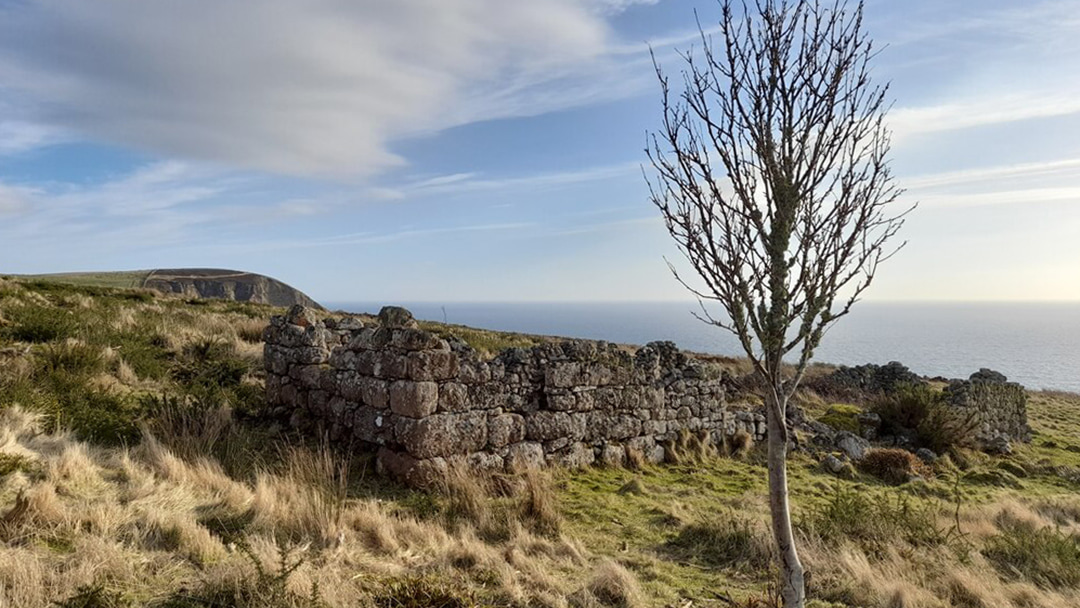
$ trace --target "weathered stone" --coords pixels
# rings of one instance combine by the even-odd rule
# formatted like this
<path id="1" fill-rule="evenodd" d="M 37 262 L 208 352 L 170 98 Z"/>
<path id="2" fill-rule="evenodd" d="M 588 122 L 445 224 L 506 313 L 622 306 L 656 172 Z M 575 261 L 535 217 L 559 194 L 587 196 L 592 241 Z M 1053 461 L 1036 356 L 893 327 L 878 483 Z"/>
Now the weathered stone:
<path id="1" fill-rule="evenodd" d="M 409 378 L 408 366 L 409 362 L 408 357 L 391 350 L 387 350 L 379 353 L 380 361 L 373 374 L 375 377 L 394 380 L 395 379 L 405 379 Z"/>
<path id="2" fill-rule="evenodd" d="M 916 450 L 915 455 L 923 461 L 927 463 L 934 463 L 937 459 L 937 455 L 933 451 L 929 449 L 924 447 Z"/>
<path id="3" fill-rule="evenodd" d="M 411 312 L 404 308 L 395 306 L 385 306 L 380 311 L 378 316 L 380 324 L 384 327 L 393 329 L 406 328 L 416 328 L 418 326 Z"/>
<path id="4" fill-rule="evenodd" d="M 589 465 L 593 463 L 595 459 L 595 455 L 593 449 L 586 444 L 580 442 L 571 444 L 566 449 L 556 452 L 548 454 L 546 459 L 547 463 L 555 466 L 561 466 L 570 469 L 578 469 Z"/>
<path id="5" fill-rule="evenodd" d="M 412 418 L 422 418 L 435 413 L 438 403 L 438 384 L 431 382 L 417 382 L 401 380 L 392 383 L 389 390 L 390 408 L 394 413 Z"/>
<path id="6" fill-rule="evenodd" d="M 459 383 L 448 382 L 441 385 L 439 393 L 439 410 L 446 412 L 454 412 L 465 411 L 470 408 L 467 389 L 464 385 Z"/>
<path id="7" fill-rule="evenodd" d="M 538 411 L 526 417 L 526 437 L 531 440 L 546 441 L 570 435 L 574 429 L 574 423 L 570 414 L 562 412 Z"/>
<path id="8" fill-rule="evenodd" d="M 421 419 L 398 418 L 395 424 L 395 435 L 398 442 L 403 445 L 410 454 L 419 458 L 429 458 L 437 456 L 449 456 L 480 451 L 487 443 L 487 416 L 482 413 L 434 414 Z"/>
<path id="9" fill-rule="evenodd" d="M 512 471 L 543 466 L 545 461 L 543 448 L 541 444 L 534 442 L 521 442 L 510 445 L 506 459 L 505 458 L 507 468 Z"/>
<path id="10" fill-rule="evenodd" d="M 492 447 L 498 448 L 524 440 L 525 436 L 525 425 L 524 418 L 518 414 L 502 414 L 490 418 L 488 424 L 488 436 L 489 442 Z"/>
<path id="11" fill-rule="evenodd" d="M 863 459 L 869 447 L 869 443 L 865 439 L 847 431 L 840 431 L 836 435 L 834 440 L 836 447 L 846 454 L 851 460 L 856 461 Z"/>
<path id="12" fill-rule="evenodd" d="M 360 382 L 361 398 L 362 402 L 377 409 L 384 409 L 390 406 L 389 382 L 387 381 L 374 378 L 363 378 Z"/>
<path id="13" fill-rule="evenodd" d="M 409 454 L 395 451 L 384 447 L 379 449 L 376 460 L 377 469 L 382 473 L 399 480 L 411 486 L 424 488 L 433 486 L 446 477 L 448 466 L 444 458 L 418 459 Z"/>
<path id="14" fill-rule="evenodd" d="M 606 466 L 619 468 L 624 466 L 626 457 L 626 450 L 624 446 L 616 443 L 605 443 L 600 451 L 600 462 Z"/>
<path id="15" fill-rule="evenodd" d="M 418 329 L 396 329 L 393 333 L 393 337 L 391 341 L 391 346 L 400 350 L 409 351 L 438 350 L 441 352 L 441 341 L 436 335 L 426 331 Z"/>
<path id="16" fill-rule="evenodd" d="M 446 380 L 456 377 L 459 369 L 458 356 L 450 351 L 429 351 L 411 352 L 408 356 L 408 377 L 414 380 L 423 381 L 437 381 Z"/>

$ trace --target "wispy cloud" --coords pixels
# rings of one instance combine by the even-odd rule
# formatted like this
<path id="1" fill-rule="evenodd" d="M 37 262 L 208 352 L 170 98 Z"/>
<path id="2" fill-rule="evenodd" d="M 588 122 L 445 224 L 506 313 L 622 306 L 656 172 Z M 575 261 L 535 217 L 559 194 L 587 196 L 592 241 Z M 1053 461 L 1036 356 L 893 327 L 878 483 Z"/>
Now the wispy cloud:
<path id="1" fill-rule="evenodd" d="M 579 170 L 548 172 L 530 175 L 486 178 L 479 172 L 461 173 L 422 179 L 395 186 L 375 188 L 369 191 L 379 198 L 395 200 L 434 195 L 448 195 L 505 190 L 517 190 L 560 187 L 589 182 L 620 178 L 640 172 L 640 162 L 630 162 L 619 164 L 599 166 Z"/>
<path id="2" fill-rule="evenodd" d="M 889 123 L 898 139 L 918 134 L 935 133 L 1032 119 L 1067 115 L 1080 112 L 1080 97 L 1069 93 L 1033 90 L 1025 92 L 1005 92 L 976 99 L 953 101 L 918 107 L 899 107 L 889 113 Z"/>
<path id="3" fill-rule="evenodd" d="M 1048 203 L 1072 201 L 1080 202 L 1080 158 L 981 168 L 918 176 L 901 180 L 903 186 L 909 189 L 907 197 L 920 201 L 920 205 L 932 207 L 959 207 Z"/>

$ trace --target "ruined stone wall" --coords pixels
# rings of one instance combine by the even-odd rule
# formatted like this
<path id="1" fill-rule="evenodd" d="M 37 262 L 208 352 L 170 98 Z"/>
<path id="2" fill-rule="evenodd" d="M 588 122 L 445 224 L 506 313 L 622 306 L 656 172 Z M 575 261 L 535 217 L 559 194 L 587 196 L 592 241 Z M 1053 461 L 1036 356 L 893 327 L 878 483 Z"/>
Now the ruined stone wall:
<path id="1" fill-rule="evenodd" d="M 1019 441 L 1031 441 L 1031 431 L 1028 425 L 1026 412 L 1027 396 L 1024 387 L 1018 383 L 1008 382 L 1005 376 L 997 372 L 984 369 L 975 373 L 967 380 L 954 380 L 944 389 L 952 406 L 974 411 L 980 423 L 977 438 L 982 444 L 989 444 L 1000 436 Z"/>
<path id="2" fill-rule="evenodd" d="M 749 412 L 728 412 L 720 371 L 682 354 L 671 343 L 653 343 L 632 352 L 607 343 L 568 341 L 507 350 L 486 361 L 463 342 L 420 330 L 404 309 L 384 309 L 378 324 L 366 326 L 357 318 L 314 320 L 303 307 L 295 307 L 284 317 L 274 317 L 264 336 L 268 402 L 281 413 L 288 413 L 294 426 L 318 425 L 338 441 L 355 440 L 378 448 L 378 462 L 384 470 L 407 481 L 422 484 L 438 475 L 455 458 L 475 468 L 497 470 L 523 465 L 562 465 L 576 468 L 596 462 L 620 465 L 632 451 L 652 461 L 664 460 L 666 447 L 685 429 L 701 440 L 715 442 L 741 428 L 760 440 L 765 432 L 763 416 Z"/>

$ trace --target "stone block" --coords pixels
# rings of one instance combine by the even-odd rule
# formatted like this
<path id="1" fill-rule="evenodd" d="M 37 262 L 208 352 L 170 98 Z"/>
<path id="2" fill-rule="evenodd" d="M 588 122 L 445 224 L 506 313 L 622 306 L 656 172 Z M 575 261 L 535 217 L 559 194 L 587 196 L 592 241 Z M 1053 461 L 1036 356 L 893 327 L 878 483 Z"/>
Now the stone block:
<path id="1" fill-rule="evenodd" d="M 488 440 L 487 416 L 483 413 L 462 413 L 460 414 L 434 414 L 421 419 L 398 418 L 395 424 L 395 435 L 398 442 L 412 455 L 419 458 L 460 455 L 478 451 L 484 448 Z"/>
<path id="2" fill-rule="evenodd" d="M 526 437 L 531 440 L 546 441 L 562 437 L 567 437 L 572 434 L 575 426 L 574 421 L 570 414 L 563 412 L 539 411 L 526 416 Z"/>
<path id="3" fill-rule="evenodd" d="M 488 435 L 489 443 L 492 447 L 500 448 L 510 444 L 522 441 L 525 437 L 525 424 L 524 419 L 521 415 L 515 414 L 502 414 L 489 418 L 488 424 Z"/>
<path id="4" fill-rule="evenodd" d="M 441 341 L 438 336 L 429 332 L 418 329 L 394 329 L 390 345 L 395 348 L 407 351 L 440 350 L 442 347 Z"/>
<path id="5" fill-rule="evenodd" d="M 547 454 L 546 461 L 549 465 L 564 467 L 570 469 L 577 469 L 585 467 L 591 464 L 595 461 L 595 454 L 591 446 L 579 442 L 572 444 L 564 450 Z"/>
<path id="6" fill-rule="evenodd" d="M 625 466 L 626 454 L 626 450 L 624 446 L 616 443 L 607 443 L 601 448 L 599 462 L 605 466 L 619 468 Z"/>
<path id="7" fill-rule="evenodd" d="M 391 383 L 389 391 L 390 409 L 396 414 L 412 418 L 422 418 L 435 413 L 438 403 L 438 385 L 433 382 L 415 382 L 403 380 Z"/>
<path id="8" fill-rule="evenodd" d="M 406 355 L 390 350 L 386 350 L 378 353 L 379 357 L 379 363 L 373 375 L 378 378 L 391 379 L 405 379 L 409 377 L 408 367 L 410 363 Z"/>
<path id="9" fill-rule="evenodd" d="M 390 403 L 389 381 L 373 378 L 362 378 L 360 382 L 361 398 L 362 402 L 376 409 L 385 409 L 389 407 Z"/>
<path id="10" fill-rule="evenodd" d="M 448 382 L 441 385 L 439 392 L 439 410 L 446 412 L 458 412 L 470 409 L 470 405 L 466 386 L 460 383 Z"/>
<path id="11" fill-rule="evenodd" d="M 418 459 L 408 454 L 392 450 L 384 447 L 378 450 L 376 464 L 378 472 L 387 475 L 413 487 L 424 488 L 434 487 L 445 479 L 448 469 L 447 461 L 442 458 Z"/>
<path id="12" fill-rule="evenodd" d="M 540 443 L 532 442 L 520 442 L 510 445 L 505 460 L 507 469 L 514 471 L 530 468 L 538 468 L 544 465 L 545 461 L 543 448 Z"/>
<path id="13" fill-rule="evenodd" d="M 450 351 L 428 350 L 412 352 L 408 354 L 408 377 L 414 380 L 423 381 L 440 381 L 452 379 L 458 375 L 459 365 L 458 356 Z"/>

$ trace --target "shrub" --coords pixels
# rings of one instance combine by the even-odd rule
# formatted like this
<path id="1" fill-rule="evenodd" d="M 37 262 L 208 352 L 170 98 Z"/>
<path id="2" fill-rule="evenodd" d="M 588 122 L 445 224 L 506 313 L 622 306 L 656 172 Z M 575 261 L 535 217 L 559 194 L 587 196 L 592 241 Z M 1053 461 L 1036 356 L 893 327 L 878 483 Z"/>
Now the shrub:
<path id="1" fill-rule="evenodd" d="M 975 413 L 950 406 L 944 394 L 926 385 L 902 385 L 896 390 L 878 399 L 873 405 L 873 410 L 881 417 L 881 434 L 898 434 L 907 431 L 915 431 L 920 445 L 938 452 L 944 452 L 954 448 L 969 447 L 975 444 L 975 434 L 978 428 L 978 421 Z"/>
<path id="2" fill-rule="evenodd" d="M 881 433 L 886 434 L 894 434 L 907 430 L 915 430 L 926 417 L 931 409 L 942 402 L 944 398 L 942 394 L 924 385 L 905 385 L 900 386 L 894 391 L 885 395 L 874 402 L 871 409 L 881 417 Z"/>
<path id="3" fill-rule="evenodd" d="M 77 327 L 74 317 L 67 311 L 42 305 L 35 304 L 15 309 L 11 315 L 11 324 L 4 328 L 4 334 L 9 338 L 16 341 L 32 343 L 44 343 L 56 341 L 73 335 Z"/>
<path id="4" fill-rule="evenodd" d="M 730 513 L 724 516 L 713 516 L 696 523 L 684 526 L 675 537 L 667 542 L 667 549 L 681 558 L 697 562 L 709 567 L 739 567 L 755 570 L 767 568 L 772 560 L 771 542 L 749 520 Z"/>
<path id="5" fill-rule="evenodd" d="M 846 487 L 838 483 L 829 500 L 823 504 L 810 510 L 800 522 L 799 527 L 805 532 L 833 545 L 847 539 L 859 544 L 867 553 L 879 554 L 899 540 L 914 546 L 936 546 L 947 544 L 952 538 L 951 531 L 939 525 L 934 508 L 930 503 L 920 505 L 903 493 L 877 494 Z"/>
<path id="6" fill-rule="evenodd" d="M 989 538 L 982 553 L 1006 576 L 1022 576 L 1041 586 L 1051 588 L 1074 588 L 1080 585 L 1080 539 L 1076 535 L 1065 533 L 1055 528 L 1036 526 L 1032 523 L 1006 516 L 999 518 L 1000 534 Z"/>
<path id="7" fill-rule="evenodd" d="M 303 557 L 292 557 L 296 550 L 282 542 L 278 542 L 278 563 L 276 568 L 268 568 L 252 551 L 245 541 L 237 541 L 237 547 L 252 567 L 253 572 L 246 573 L 237 578 L 214 581 L 205 581 L 193 592 L 189 593 L 182 589 L 163 603 L 163 608 L 229 607 L 234 608 L 326 608 L 317 585 L 313 584 L 307 596 L 299 594 L 289 589 L 289 580 L 295 571 L 306 562 Z"/>
<path id="8" fill-rule="evenodd" d="M 873 448 L 868 450 L 863 459 L 858 462 L 859 469 L 888 483 L 895 484 L 903 484 L 913 476 L 929 477 L 933 474 L 932 470 L 916 456 L 907 450 L 896 448 Z"/>

